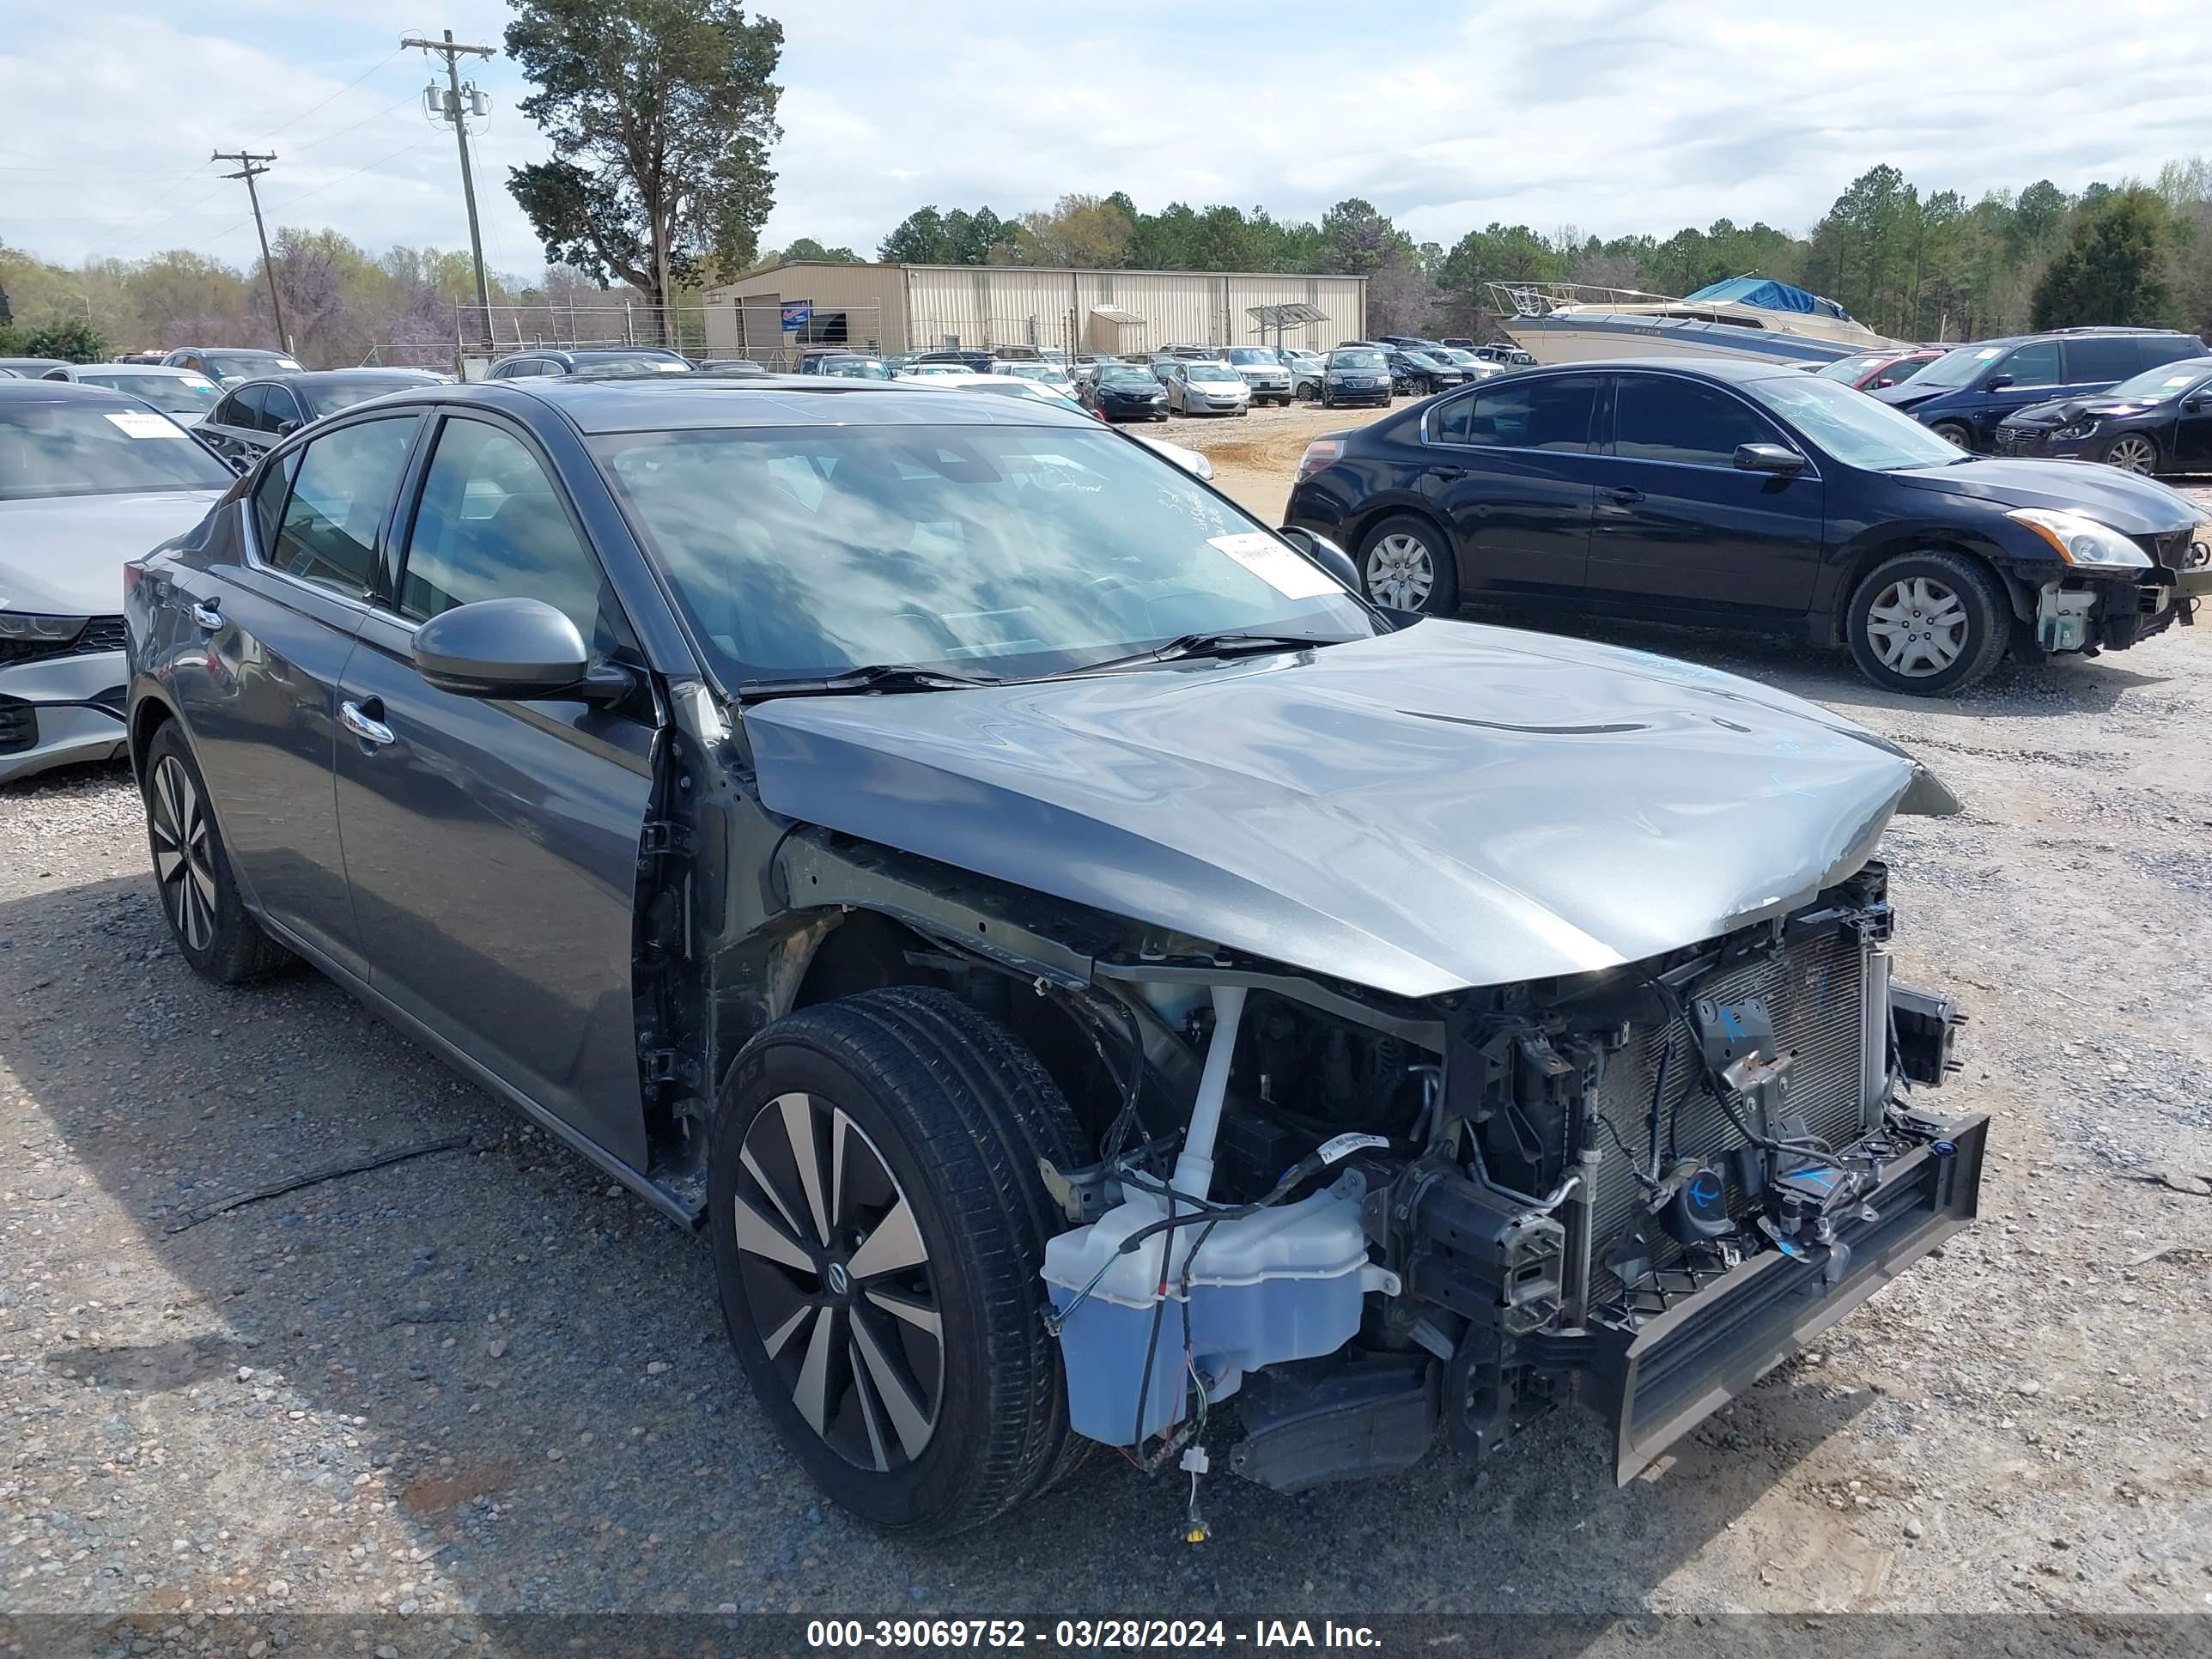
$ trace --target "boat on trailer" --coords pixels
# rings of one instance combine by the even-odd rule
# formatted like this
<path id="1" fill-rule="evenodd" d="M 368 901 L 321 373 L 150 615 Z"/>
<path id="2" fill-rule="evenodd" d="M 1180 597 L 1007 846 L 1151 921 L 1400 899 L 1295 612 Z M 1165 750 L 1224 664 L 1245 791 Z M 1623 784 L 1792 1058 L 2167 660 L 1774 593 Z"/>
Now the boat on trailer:
<path id="1" fill-rule="evenodd" d="M 1772 279 L 1742 276 L 1716 283 L 1680 300 L 1632 290 L 1562 283 L 1495 282 L 1487 284 L 1501 314 L 1501 325 L 1511 338 L 1545 366 L 1629 356 L 1728 356 L 1816 368 L 1850 356 L 1904 345 L 1873 332 L 1832 300 Z"/>

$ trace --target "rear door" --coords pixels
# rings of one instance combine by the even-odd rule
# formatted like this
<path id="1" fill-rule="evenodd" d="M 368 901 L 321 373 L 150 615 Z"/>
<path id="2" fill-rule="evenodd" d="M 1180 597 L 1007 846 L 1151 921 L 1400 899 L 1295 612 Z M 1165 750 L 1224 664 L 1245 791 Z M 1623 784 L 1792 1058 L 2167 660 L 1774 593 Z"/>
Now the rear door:
<path id="1" fill-rule="evenodd" d="M 1425 417 L 1427 465 L 1419 487 L 1449 528 L 1457 556 L 1461 598 L 1521 599 L 1577 593 L 1584 582 L 1596 486 L 1604 462 L 1592 452 L 1591 437 L 1605 378 L 1594 374 L 1508 377 L 1492 380 L 1436 405 Z"/>
<path id="2" fill-rule="evenodd" d="M 420 416 L 410 412 L 345 423 L 266 465 L 228 544 L 234 555 L 179 575 L 191 626 L 205 638 L 202 657 L 180 660 L 171 679 L 190 740 L 219 811 L 228 849 L 258 902 L 271 916 L 348 971 L 366 975 L 338 836 L 332 790 L 339 677 L 354 647 Z"/>
<path id="3" fill-rule="evenodd" d="M 1588 580 L 1593 597 L 1618 600 L 1618 608 L 1699 618 L 1723 612 L 1732 625 L 1787 628 L 1801 621 L 1811 602 L 1824 532 L 1823 483 L 1811 464 L 1793 477 L 1738 470 L 1734 453 L 1743 444 L 1801 445 L 1732 389 L 1660 372 L 1615 375 L 1610 459 L 1596 490 Z"/>
<path id="4" fill-rule="evenodd" d="M 348 873 L 374 988 L 498 1078 L 635 1168 L 645 1163 L 632 969 L 635 893 L 657 730 L 641 655 L 565 493 L 542 453 L 521 427 L 473 414 L 444 418 L 421 477 L 396 584 L 366 621 L 343 680 L 336 793 Z M 412 638 L 421 623 L 459 604 L 511 595 L 542 599 L 568 612 L 598 656 L 638 669 L 636 695 L 616 708 L 562 698 L 497 702 L 453 696 L 427 685 L 412 664 Z"/>
<path id="5" fill-rule="evenodd" d="M 2172 438 L 2172 453 L 2177 470 L 2192 471 L 2212 470 L 2212 378 L 2208 378 L 2186 392 L 2179 403 Z"/>
<path id="6" fill-rule="evenodd" d="M 270 447 L 258 431 L 265 386 L 255 382 L 234 390 L 223 397 L 197 431 L 200 437 L 213 443 L 219 452 L 234 461 L 250 465 Z"/>

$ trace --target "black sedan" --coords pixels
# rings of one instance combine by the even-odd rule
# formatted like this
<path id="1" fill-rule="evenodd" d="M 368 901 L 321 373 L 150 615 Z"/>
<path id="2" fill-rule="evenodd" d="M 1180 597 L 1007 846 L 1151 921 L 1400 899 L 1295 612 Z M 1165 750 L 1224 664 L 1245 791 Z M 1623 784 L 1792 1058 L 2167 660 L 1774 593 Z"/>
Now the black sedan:
<path id="1" fill-rule="evenodd" d="M 243 382 L 230 388 L 195 429 L 199 437 L 234 464 L 251 464 L 297 428 L 364 401 L 395 391 L 421 388 L 444 383 L 447 378 L 432 371 L 406 368 L 364 368 L 342 370 L 303 372 Z"/>
<path id="2" fill-rule="evenodd" d="M 1164 422 L 1168 417 L 1167 397 L 1162 382 L 1149 368 L 1109 359 L 1097 362 L 1096 376 L 1079 382 L 1077 397 L 1082 404 L 1109 421 L 1140 420 Z"/>
<path id="3" fill-rule="evenodd" d="M 2212 357 L 2196 357 L 2160 365 L 2093 396 L 2036 404 L 2007 416 L 1996 430 L 1996 452 L 2002 455 L 2094 460 L 2143 475 L 2212 472 Z"/>
<path id="4" fill-rule="evenodd" d="M 1241 1472 L 1283 1490 L 1413 1466 L 1441 1428 L 1492 1447 L 1569 1390 L 1601 1412 L 1621 1480 L 1797 1346 L 1771 1307 L 1818 1305 L 1824 1328 L 1972 1218 L 1987 1118 L 1890 1106 L 1893 1079 L 1942 1080 L 1948 1027 L 1926 993 L 1890 1020 L 1877 836 L 1892 814 L 1956 808 L 1894 745 L 1798 698 L 1638 653 L 1377 614 L 1346 588 L 1350 563 L 1303 534 L 1274 532 L 1175 465 L 1071 406 L 811 376 L 746 383 L 689 376 L 435 387 L 359 406 L 289 437 L 186 532 L 126 567 L 130 754 L 145 799 L 155 885 L 184 963 L 224 983 L 307 961 L 711 1246 L 721 1311 L 759 1409 L 834 1498 L 885 1528 L 945 1534 L 999 1516 L 1067 1474 L 1085 1437 L 1158 1465 L 1242 1389 Z M 1792 1064 L 1790 1109 L 1835 1163 L 1747 1180 L 1765 1081 L 1707 1102 L 1677 1066 L 1664 1165 L 1698 1225 L 1661 1235 L 1638 1158 L 1587 1159 L 1592 1116 L 1641 1149 L 1680 1043 Z M 1389 1328 L 1401 1313 L 1492 1382 L 1443 1389 L 1444 1358 Z M 1298 1361 L 1337 1354 L 1360 1386 L 1319 1401 Z M 1573 1191 L 1584 1233 L 1620 1244 L 1571 1252 L 1553 1211 Z"/>
<path id="5" fill-rule="evenodd" d="M 1789 368 L 1711 359 L 1678 363 L 1628 361 L 1520 372 L 1312 444 L 1301 464 L 1285 520 L 1354 550 L 1369 597 L 1395 609 L 1447 613 L 1464 600 L 1566 616 L 1614 616 L 1758 630 L 1847 647 L 1864 675 L 1884 688 L 1929 696 L 1960 691 L 2006 656 L 2036 662 L 2050 653 L 2127 647 L 2191 616 L 2212 588 L 2212 522 L 2190 501 L 2157 482 L 2096 470 L 1973 459 L 1875 399 Z"/>

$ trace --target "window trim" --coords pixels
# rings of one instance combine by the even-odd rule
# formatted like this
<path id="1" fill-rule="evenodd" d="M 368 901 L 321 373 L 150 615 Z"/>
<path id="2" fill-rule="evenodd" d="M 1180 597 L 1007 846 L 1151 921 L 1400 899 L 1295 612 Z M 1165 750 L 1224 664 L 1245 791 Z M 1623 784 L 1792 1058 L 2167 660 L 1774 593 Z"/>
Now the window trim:
<path id="1" fill-rule="evenodd" d="M 428 409 L 419 405 L 375 410 L 357 420 L 338 420 L 297 444 L 289 434 L 283 443 L 265 450 L 258 465 L 263 468 L 283 465 L 283 460 L 349 428 L 381 420 L 413 419 L 417 428 L 401 469 L 399 485 L 379 526 L 377 547 L 373 550 L 372 582 L 361 594 L 349 594 L 335 587 L 297 577 L 270 562 L 260 544 L 252 511 L 252 498 L 260 481 L 246 491 L 238 504 L 244 514 L 242 542 L 246 568 L 331 601 L 368 611 L 387 562 L 386 554 L 399 501 L 404 497 L 420 453 Z M 277 514 L 280 532 L 297 478 L 296 468 L 287 485 Z"/>
<path id="2" fill-rule="evenodd" d="M 1455 441 L 1433 434 L 1430 422 L 1445 409 L 1498 388 L 1503 376 L 1490 376 L 1460 386 L 1451 395 L 1439 398 L 1423 410 L 1419 430 L 1423 446 L 1502 454 L 1551 456 L 1578 454 L 1587 457 L 1602 455 L 1610 444 L 1609 435 L 1604 447 L 1594 443 L 1592 434 L 1602 418 L 1610 434 L 1613 376 L 1606 371 L 1563 364 L 1559 374 L 1535 377 L 1514 377 L 1515 384 L 1532 384 L 1538 380 L 1548 382 L 1588 376 L 1594 383 L 1590 422 L 1582 450 L 1568 451 L 1516 446 Z"/>
<path id="3" fill-rule="evenodd" d="M 276 412 L 268 401 L 280 394 L 289 401 L 297 423 L 303 426 L 309 423 L 303 407 L 296 393 L 289 388 L 271 380 L 263 387 L 264 418 L 271 423 L 260 428 L 275 435 L 277 430 Z"/>
<path id="4" fill-rule="evenodd" d="M 412 635 L 424 623 L 404 616 L 398 605 L 413 536 L 428 476 L 446 428 L 459 422 L 487 425 L 518 441 L 542 470 L 580 547 L 599 571 L 602 593 L 611 605 L 615 628 L 630 659 L 625 663 L 642 673 L 650 671 L 641 634 L 630 617 L 603 556 L 577 508 L 568 483 L 544 446 L 526 425 L 497 410 L 471 404 L 465 408 L 432 407 L 422 411 L 429 416 L 403 478 L 387 533 L 378 580 L 364 603 L 382 621 Z"/>
<path id="5" fill-rule="evenodd" d="M 1806 459 L 1806 466 L 1787 477 L 1820 480 L 1813 447 L 1777 416 L 1724 382 L 1701 380 L 1662 369 L 1618 369 L 1607 372 L 1609 388 L 1606 442 L 1597 453 L 1608 460 L 1651 465 L 1680 466 L 1712 473 L 1736 474 L 1744 471 L 1731 465 L 1671 460 L 1620 454 L 1617 448 L 1620 391 L 1623 382 L 1638 376 L 1692 385 L 1718 393 L 1748 410 L 1754 418 L 1775 432 L 1787 445 Z M 1782 475 L 1756 473 L 1747 475 L 1770 480 Z"/>

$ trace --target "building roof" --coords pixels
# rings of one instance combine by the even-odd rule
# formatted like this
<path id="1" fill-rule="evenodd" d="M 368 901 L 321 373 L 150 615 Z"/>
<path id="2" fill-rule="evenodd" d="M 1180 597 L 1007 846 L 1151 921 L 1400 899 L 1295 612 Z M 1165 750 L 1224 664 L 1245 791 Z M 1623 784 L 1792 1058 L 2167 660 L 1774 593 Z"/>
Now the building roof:
<path id="1" fill-rule="evenodd" d="M 1052 276 L 1221 277 L 1273 281 L 1351 281 L 1365 283 L 1369 277 L 1357 273 L 1181 270 L 1107 267 L 1045 267 L 1042 266 L 832 261 L 785 261 L 754 270 L 713 287 L 724 289 L 792 269 L 822 269 L 839 270 L 873 270 L 881 271 L 939 270 L 968 271 L 994 270 Z"/>

